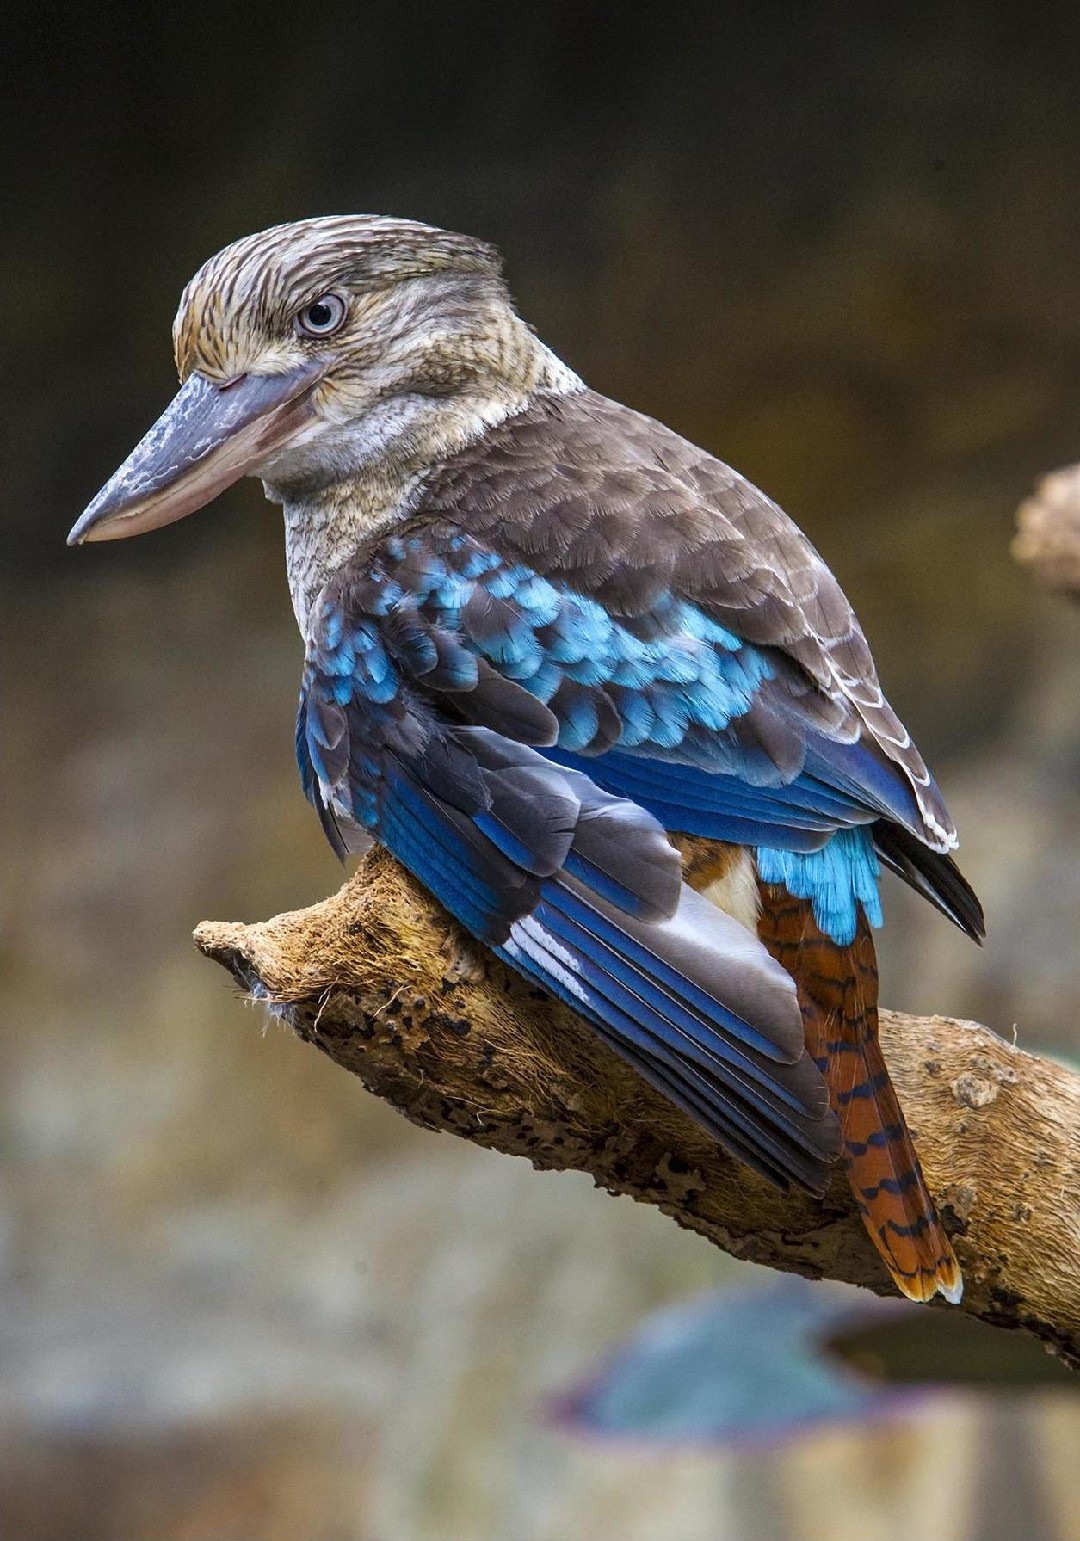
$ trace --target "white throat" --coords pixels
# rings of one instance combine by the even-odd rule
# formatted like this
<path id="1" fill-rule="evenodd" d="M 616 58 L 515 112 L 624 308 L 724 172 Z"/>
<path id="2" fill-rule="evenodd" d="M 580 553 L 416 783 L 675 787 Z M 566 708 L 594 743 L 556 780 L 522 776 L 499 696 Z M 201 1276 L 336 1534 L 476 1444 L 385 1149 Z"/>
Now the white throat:
<path id="1" fill-rule="evenodd" d="M 528 390 L 509 389 L 444 398 L 416 395 L 397 396 L 384 402 L 360 419 L 314 441 L 290 458 L 287 481 L 275 478 L 276 465 L 262 483 L 268 499 L 283 505 L 287 576 L 294 612 L 302 637 L 307 640 L 314 606 L 327 581 L 349 561 L 364 542 L 407 517 L 416 507 L 428 476 L 454 454 L 479 439 L 499 423 L 523 410 L 537 394 L 570 394 L 585 389 L 582 380 L 543 345 L 537 344 L 540 368 Z M 312 475 L 304 475 L 308 460 Z"/>

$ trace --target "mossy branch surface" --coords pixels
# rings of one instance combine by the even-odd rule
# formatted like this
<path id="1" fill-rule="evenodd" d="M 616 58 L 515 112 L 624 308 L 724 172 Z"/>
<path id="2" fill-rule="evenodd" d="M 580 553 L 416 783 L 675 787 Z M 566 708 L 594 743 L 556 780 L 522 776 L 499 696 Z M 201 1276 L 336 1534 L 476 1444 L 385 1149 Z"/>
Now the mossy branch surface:
<path id="1" fill-rule="evenodd" d="M 308 909 L 255 924 L 204 922 L 194 934 L 199 949 L 229 969 L 243 988 L 278 1011 L 298 1034 L 415 1123 L 531 1160 L 538 1169 L 583 1169 L 603 1188 L 648 1203 L 737 1256 L 809 1276 L 841 1279 L 886 1294 L 893 1290 L 857 1216 L 839 1169 L 823 1201 L 777 1191 L 735 1161 L 611 1053 L 570 1010 L 530 987 L 473 942 L 390 856 L 374 849 L 338 894 Z M 1074 1365 L 1080 1364 L 1080 1076 L 1057 1062 L 1029 1055 L 976 1023 L 883 1012 L 882 1037 L 889 1066 L 966 1276 L 963 1310 L 997 1325 L 1026 1328 Z"/>

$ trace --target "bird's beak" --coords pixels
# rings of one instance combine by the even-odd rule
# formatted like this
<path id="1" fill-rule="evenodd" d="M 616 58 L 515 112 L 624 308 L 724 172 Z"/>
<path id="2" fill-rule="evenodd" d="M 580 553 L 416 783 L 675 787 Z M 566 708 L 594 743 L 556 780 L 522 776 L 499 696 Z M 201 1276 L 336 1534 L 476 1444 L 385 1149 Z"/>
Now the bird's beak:
<path id="1" fill-rule="evenodd" d="M 129 537 L 174 522 L 201 508 L 264 460 L 312 417 L 311 388 L 326 365 L 313 361 L 283 375 L 244 375 L 218 386 L 199 373 L 193 373 L 155 424 L 85 510 L 69 534 L 68 544 Z"/>

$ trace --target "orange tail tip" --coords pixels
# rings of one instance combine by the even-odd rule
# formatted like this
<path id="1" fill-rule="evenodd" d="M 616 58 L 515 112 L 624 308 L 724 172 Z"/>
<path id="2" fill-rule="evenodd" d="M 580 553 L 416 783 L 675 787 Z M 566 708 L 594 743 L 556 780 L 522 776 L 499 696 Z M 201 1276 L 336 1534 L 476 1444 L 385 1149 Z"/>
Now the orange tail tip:
<path id="1" fill-rule="evenodd" d="M 867 1230 L 899 1290 L 907 1297 L 924 1303 L 940 1292 L 951 1303 L 959 1303 L 964 1288 L 960 1269 L 929 1192 L 878 1042 L 877 971 L 871 930 L 861 912 L 855 940 L 847 947 L 836 944 L 816 926 L 810 902 L 795 898 L 781 887 L 763 884 L 759 936 L 796 981 L 806 1029 L 807 1047 L 825 1075 L 844 1138 L 847 1176 Z"/>
<path id="2" fill-rule="evenodd" d="M 877 1041 L 874 1037 L 864 1029 L 858 1042 L 842 1031 L 827 1042 L 828 1064 L 823 1066 L 844 1136 L 847 1173 L 863 1221 L 898 1288 L 911 1299 L 926 1302 L 939 1292 L 949 1301 L 959 1303 L 964 1287 L 956 1257 L 939 1219 Z M 836 1022 L 829 1022 L 827 1029 L 835 1034 Z"/>

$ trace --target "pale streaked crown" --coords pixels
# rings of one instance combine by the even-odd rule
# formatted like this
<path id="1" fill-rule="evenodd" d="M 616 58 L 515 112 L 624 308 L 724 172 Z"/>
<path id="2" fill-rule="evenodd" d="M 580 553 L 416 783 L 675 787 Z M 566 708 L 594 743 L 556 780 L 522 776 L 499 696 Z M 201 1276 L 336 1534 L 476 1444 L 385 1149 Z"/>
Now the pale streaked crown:
<path id="1" fill-rule="evenodd" d="M 501 290 L 501 260 L 496 248 L 476 239 L 409 220 L 370 215 L 315 217 L 273 227 L 235 241 L 204 263 L 185 288 L 173 327 L 174 352 L 181 380 L 197 369 L 212 379 L 224 379 L 247 368 L 254 345 L 260 345 L 259 362 L 264 366 L 286 368 L 295 361 L 296 350 L 288 346 L 294 314 L 326 292 L 345 287 L 353 296 L 372 294 L 407 279 L 452 274 L 487 276 Z M 277 358 L 265 344 L 278 340 Z"/>
<path id="2" fill-rule="evenodd" d="M 301 628 L 327 577 L 352 555 L 360 540 L 404 517 L 425 474 L 509 416 L 522 410 L 537 391 L 560 393 L 584 389 L 581 380 L 544 345 L 515 311 L 495 248 L 475 239 L 412 221 L 367 215 L 305 219 L 240 239 L 204 263 L 185 289 L 174 326 L 174 344 L 180 379 L 229 392 L 273 394 L 272 380 L 296 381 L 297 403 L 289 432 L 271 435 L 244 467 L 284 509 L 290 586 Z M 325 331 L 311 321 L 314 310 L 327 310 L 330 321 Z"/>

